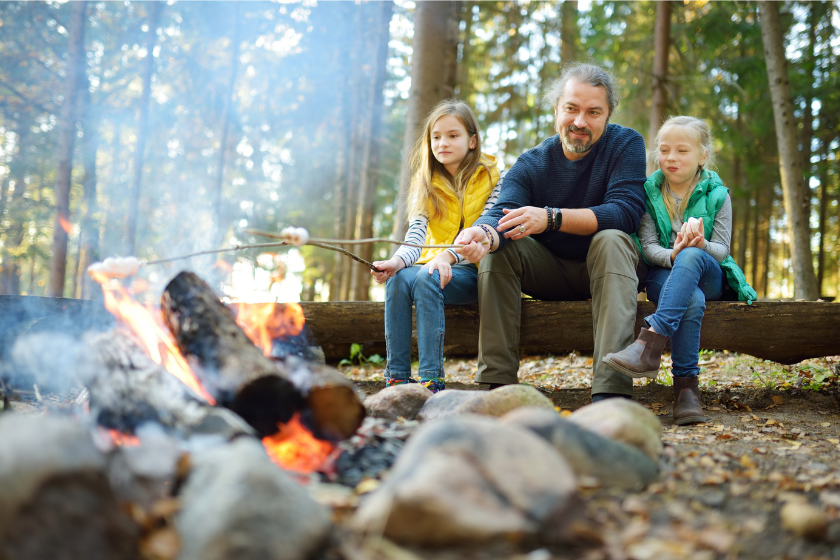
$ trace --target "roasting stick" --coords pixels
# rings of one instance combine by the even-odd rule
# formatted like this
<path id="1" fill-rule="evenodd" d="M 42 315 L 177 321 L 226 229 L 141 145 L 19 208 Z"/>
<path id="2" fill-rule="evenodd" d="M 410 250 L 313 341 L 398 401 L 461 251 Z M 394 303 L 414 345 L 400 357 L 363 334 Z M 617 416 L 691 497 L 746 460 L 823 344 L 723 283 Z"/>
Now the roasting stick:
<path id="1" fill-rule="evenodd" d="M 283 239 L 283 241 L 253 244 L 238 244 L 230 248 L 202 251 L 180 256 L 148 261 L 142 261 L 135 257 L 110 257 L 101 262 L 94 263 L 88 269 L 89 275 L 99 274 L 112 278 L 123 278 L 132 276 L 138 272 L 141 267 L 168 263 L 200 256 L 258 248 L 265 248 L 292 245 L 296 246 L 310 245 L 338 252 L 343 254 L 365 265 L 373 271 L 382 272 L 370 262 L 342 248 L 326 243 L 351 244 L 366 244 L 382 242 L 419 248 L 464 248 L 463 244 L 437 245 L 422 245 L 397 241 L 385 238 L 372 238 L 356 240 L 338 240 L 315 238 L 310 238 L 307 231 L 303 228 L 286 228 L 279 234 L 255 230 L 245 230 L 245 233 L 276 239 Z M 488 244 L 486 240 L 481 244 Z"/>

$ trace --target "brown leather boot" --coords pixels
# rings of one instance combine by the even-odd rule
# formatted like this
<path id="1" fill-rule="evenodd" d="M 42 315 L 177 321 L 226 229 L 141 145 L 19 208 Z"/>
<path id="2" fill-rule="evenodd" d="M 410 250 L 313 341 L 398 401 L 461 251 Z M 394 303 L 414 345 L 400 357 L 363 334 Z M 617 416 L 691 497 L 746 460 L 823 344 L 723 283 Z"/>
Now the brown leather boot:
<path id="1" fill-rule="evenodd" d="M 608 354 L 601 360 L 612 368 L 633 378 L 649 377 L 656 380 L 660 366 L 661 356 L 668 338 L 658 334 L 646 328 L 642 327 L 636 341 L 622 351 Z"/>
<path id="2" fill-rule="evenodd" d="M 703 412 L 698 379 L 697 377 L 674 377 L 674 393 L 675 401 L 673 411 L 674 420 L 677 425 L 706 422 L 707 418 Z"/>

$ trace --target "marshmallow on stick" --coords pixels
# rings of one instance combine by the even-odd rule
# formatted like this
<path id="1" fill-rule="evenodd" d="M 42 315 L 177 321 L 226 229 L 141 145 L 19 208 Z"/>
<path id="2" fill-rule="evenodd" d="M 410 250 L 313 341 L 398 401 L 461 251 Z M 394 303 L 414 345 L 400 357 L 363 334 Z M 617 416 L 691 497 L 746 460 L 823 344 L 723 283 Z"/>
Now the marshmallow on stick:
<path id="1" fill-rule="evenodd" d="M 285 242 L 295 246 L 303 246 L 309 241 L 309 233 L 305 228 L 291 227 L 287 227 L 282 230 L 281 233 Z"/>
<path id="2" fill-rule="evenodd" d="M 130 257 L 109 257 L 100 262 L 94 263 L 88 267 L 88 273 L 92 276 L 95 274 L 103 275 L 109 278 L 123 278 L 136 275 L 143 263 L 137 258 L 132 256 Z"/>

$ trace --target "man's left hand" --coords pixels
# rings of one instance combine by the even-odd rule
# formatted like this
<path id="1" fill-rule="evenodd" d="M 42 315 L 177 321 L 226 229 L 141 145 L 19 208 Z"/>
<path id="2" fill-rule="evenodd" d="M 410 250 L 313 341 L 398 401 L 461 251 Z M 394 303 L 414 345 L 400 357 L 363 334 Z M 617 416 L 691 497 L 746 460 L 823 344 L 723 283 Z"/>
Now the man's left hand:
<path id="1" fill-rule="evenodd" d="M 544 232 L 547 228 L 548 216 L 545 208 L 541 208 L 530 206 L 525 206 L 513 210 L 507 209 L 502 209 L 505 214 L 500 220 L 497 229 L 500 232 L 505 232 L 504 237 L 509 239 L 516 240 L 522 239 L 533 234 L 538 234 Z"/>

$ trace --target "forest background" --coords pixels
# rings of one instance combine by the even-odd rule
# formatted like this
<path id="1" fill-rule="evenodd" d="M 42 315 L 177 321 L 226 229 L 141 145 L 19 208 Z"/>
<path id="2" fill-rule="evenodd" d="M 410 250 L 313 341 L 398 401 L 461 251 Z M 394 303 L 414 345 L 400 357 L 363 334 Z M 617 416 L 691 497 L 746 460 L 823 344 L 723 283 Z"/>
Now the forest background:
<path id="1" fill-rule="evenodd" d="M 402 156 L 417 136 L 420 120 L 436 100 L 456 95 L 473 106 L 481 122 L 485 152 L 498 156 L 508 169 L 522 153 L 555 133 L 551 110 L 541 103 L 541 94 L 567 62 L 592 61 L 613 71 L 624 96 L 612 121 L 641 131 L 650 146 L 653 130 L 669 115 L 688 113 L 710 123 L 718 151 L 717 170 L 731 191 L 735 218 L 732 254 L 762 298 L 833 298 L 840 292 L 840 180 L 837 157 L 840 146 L 840 70 L 838 66 L 840 15 L 836 2 L 411 2 L 1 2 L 0 15 L 0 294 L 99 298 L 84 271 L 89 264 L 110 255 L 135 255 L 148 261 L 268 240 L 245 232 L 249 229 L 277 232 L 286 225 L 305 226 L 312 236 L 332 238 L 400 237 L 405 227 L 400 194 L 407 185 Z M 133 289 L 159 295 L 163 284 L 183 267 L 198 271 L 229 298 L 267 301 L 381 299 L 367 268 L 335 253 L 306 245 L 300 249 L 240 250 L 143 269 Z M 368 261 L 388 256 L 395 247 L 381 243 L 353 248 Z"/>

